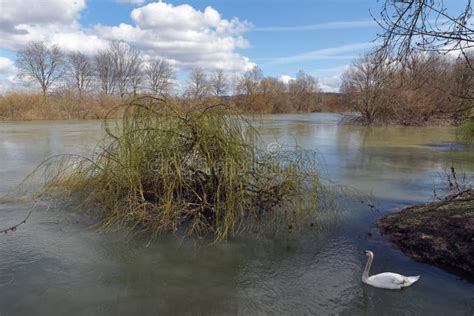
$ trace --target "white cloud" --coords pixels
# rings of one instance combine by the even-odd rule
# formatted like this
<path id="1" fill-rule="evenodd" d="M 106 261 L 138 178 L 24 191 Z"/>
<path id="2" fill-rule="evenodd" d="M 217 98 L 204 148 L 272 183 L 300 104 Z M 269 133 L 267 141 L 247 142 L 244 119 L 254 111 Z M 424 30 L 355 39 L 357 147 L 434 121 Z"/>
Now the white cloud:
<path id="1" fill-rule="evenodd" d="M 12 73 L 16 72 L 16 67 L 15 69 L 14 62 L 10 59 L 5 57 L 1 57 L 0 55 L 0 74 L 5 74 Z"/>
<path id="2" fill-rule="evenodd" d="M 14 29 L 20 25 L 31 24 L 48 24 L 52 23 L 59 24 L 68 24 L 78 18 L 79 12 L 83 10 L 86 7 L 85 0 L 64 1 L 52 1 L 28 0 L 0 0 L 0 5 L 1 9 L 0 14 L 0 25 L 2 28 L 6 28 L 10 27 Z"/>
<path id="3" fill-rule="evenodd" d="M 295 78 L 288 75 L 282 75 L 277 79 L 286 84 L 288 84 L 290 81 L 295 80 Z"/>
<path id="4" fill-rule="evenodd" d="M 339 92 L 339 90 L 341 83 L 341 75 L 339 74 L 340 75 L 336 75 L 328 77 L 324 77 L 320 79 L 319 80 L 319 85 L 322 91 L 327 92 Z"/>
<path id="5" fill-rule="evenodd" d="M 117 26 L 104 26 L 100 25 L 95 27 L 95 32 L 107 40 L 123 40 L 143 50 L 150 55 L 156 55 L 166 58 L 179 67 L 188 69 L 197 66 L 207 69 L 221 68 L 228 71 L 244 71 L 252 68 L 255 64 L 249 61 L 249 59 L 235 52 L 236 48 L 247 48 L 249 44 L 243 35 L 250 25 L 246 22 L 242 22 L 235 18 L 229 20 L 223 19 L 219 13 L 211 7 L 207 7 L 204 11 L 199 11 L 186 4 L 176 6 L 162 2 L 155 2 L 135 9 L 130 13 L 135 25 L 122 23 Z"/>
<path id="6" fill-rule="evenodd" d="M 0 48 L 15 51 L 23 47 L 29 42 L 35 40 L 42 40 L 48 41 L 57 34 L 80 31 L 80 26 L 78 20 L 80 12 L 86 7 L 85 0 L 63 1 L 55 1 L 21 0 L 14 1 L 8 0 L 0 0 L 0 39 Z"/>
<path id="7" fill-rule="evenodd" d="M 254 28 L 250 31 L 263 32 L 278 32 L 301 31 L 313 31 L 335 29 L 343 29 L 364 28 L 377 26 L 377 23 L 373 20 L 358 20 L 354 21 L 337 21 L 306 25 L 292 26 L 281 26 L 259 27 Z"/>
<path id="8" fill-rule="evenodd" d="M 236 49 L 250 47 L 243 35 L 249 28 L 250 24 L 237 18 L 225 19 L 212 6 L 200 11 L 186 4 L 176 6 L 160 1 L 135 8 L 131 12 L 132 24 L 123 23 L 116 25 L 97 25 L 87 29 L 81 26 L 79 20 L 80 12 L 86 7 L 85 0 L 65 1 L 52 1 L 24 0 L 18 1 L 0 0 L 0 49 L 17 51 L 32 41 L 43 41 L 49 44 L 55 44 L 66 51 L 78 50 L 91 54 L 105 48 L 111 40 L 120 40 L 143 50 L 145 54 L 165 58 L 178 67 L 188 69 L 195 67 L 210 69 L 221 68 L 228 71 L 239 72 L 250 69 L 255 65 L 247 58 L 236 52 Z M 126 0 L 137 4 L 143 1 Z"/>
<path id="9" fill-rule="evenodd" d="M 11 91 L 37 89 L 37 87 L 33 81 L 30 81 L 26 79 L 20 78 L 18 77 L 16 71 L 16 67 L 13 73 L 3 74 L 0 73 L 0 93 L 3 93 Z"/>
<path id="10" fill-rule="evenodd" d="M 291 56 L 276 58 L 269 58 L 265 65 L 270 65 L 287 64 L 297 62 L 307 61 L 324 60 L 345 60 L 357 58 L 357 54 L 347 55 L 338 55 L 345 53 L 354 53 L 371 48 L 375 46 L 375 42 L 364 42 L 362 43 L 357 43 L 328 48 L 321 49 L 308 52 Z"/>

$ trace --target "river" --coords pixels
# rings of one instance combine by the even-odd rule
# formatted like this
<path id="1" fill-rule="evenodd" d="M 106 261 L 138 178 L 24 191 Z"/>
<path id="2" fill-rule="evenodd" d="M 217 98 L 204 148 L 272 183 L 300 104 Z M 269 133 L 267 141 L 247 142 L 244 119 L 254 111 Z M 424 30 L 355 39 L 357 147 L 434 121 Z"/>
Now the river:
<path id="1" fill-rule="evenodd" d="M 142 238 L 132 238 L 120 232 L 103 232 L 94 228 L 80 215 L 64 210 L 42 208 L 33 213 L 29 221 L 15 232 L 0 236 L 0 315 L 56 315 L 205 314 L 231 314 L 254 315 L 263 314 L 420 315 L 474 315 L 474 284 L 434 267 L 411 260 L 378 235 L 374 222 L 386 213 L 396 211 L 405 206 L 433 200 L 433 186 L 441 192 L 446 186 L 443 173 L 454 164 L 460 181 L 472 182 L 474 171 L 474 149 L 455 142 L 455 130 L 449 127 L 409 128 L 396 127 L 367 129 L 363 127 L 338 125 L 339 114 L 316 113 L 300 115 L 272 115 L 257 117 L 256 123 L 266 143 L 297 144 L 303 149 L 317 152 L 322 177 L 368 195 L 376 209 L 371 208 L 357 200 L 347 203 L 337 223 L 322 232 L 310 231 L 297 238 L 236 238 L 230 241 L 208 244 L 194 240 L 163 236 L 150 243 Z M 100 121 L 15 122 L 0 123 L 0 196 L 11 192 L 25 176 L 47 157 L 62 153 L 91 154 L 102 135 Z M 362 254 L 366 248 L 376 253 L 371 273 L 391 271 L 409 275 L 421 275 L 421 279 L 411 287 L 402 291 L 391 291 L 372 288 L 361 283 L 361 274 L 367 258 Z M 24 218 L 26 204 L 7 200 L 0 204 L 0 229 Z"/>

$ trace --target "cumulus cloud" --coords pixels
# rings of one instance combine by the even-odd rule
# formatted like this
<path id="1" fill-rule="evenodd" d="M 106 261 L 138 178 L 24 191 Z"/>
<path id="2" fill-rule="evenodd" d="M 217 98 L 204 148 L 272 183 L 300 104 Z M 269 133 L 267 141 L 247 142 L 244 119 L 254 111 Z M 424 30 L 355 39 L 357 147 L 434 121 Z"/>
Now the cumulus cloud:
<path id="1" fill-rule="evenodd" d="M 86 7 L 85 0 L 63 1 L 48 1 L 46 4 L 44 1 L 32 0 L 0 0 L 0 6 L 2 9 L 0 12 L 0 26 L 15 28 L 22 25 L 29 24 L 48 24 L 54 22 L 60 24 L 68 24 L 72 21 L 76 20 L 80 11 L 81 11 Z"/>
<path id="2" fill-rule="evenodd" d="M 0 0 L 0 40 L 0 48 L 15 51 L 23 47 L 29 42 L 35 40 L 44 40 L 50 44 L 53 38 L 59 34 L 75 33 L 81 32 L 78 20 L 80 13 L 86 6 L 85 0 L 63 1 L 49 1 L 46 3 L 42 1 L 32 0 L 19 0 L 15 1 L 7 0 Z M 79 44 L 87 46 L 87 41 Z"/>
<path id="3" fill-rule="evenodd" d="M 23 84 L 19 82 L 19 80 L 16 75 L 17 74 L 17 70 L 15 66 L 13 61 L 9 58 L 0 56 L 0 93 L 2 93 L 19 88 L 23 88 Z"/>
<path id="4" fill-rule="evenodd" d="M 282 82 L 286 84 L 287 84 L 291 81 L 296 79 L 297 78 L 287 75 L 281 75 L 278 79 Z"/>
<path id="5" fill-rule="evenodd" d="M 3 74 L 14 73 L 16 70 L 14 63 L 11 59 L 5 57 L 1 57 L 0 55 L 0 74 Z"/>
<path id="6" fill-rule="evenodd" d="M 337 75 L 321 78 L 319 81 L 319 85 L 322 91 L 327 92 L 339 92 L 341 83 L 342 83 L 341 77 L 340 73 L 339 75 Z"/>
<path id="7" fill-rule="evenodd" d="M 123 41 L 143 50 L 145 54 L 168 59 L 175 66 L 186 69 L 197 67 L 208 69 L 220 68 L 227 71 L 240 72 L 250 69 L 255 65 L 247 58 L 236 52 L 236 49 L 250 47 L 243 35 L 249 29 L 250 24 L 237 18 L 226 19 L 214 8 L 208 7 L 201 11 L 186 4 L 176 6 L 161 1 L 147 4 L 132 10 L 130 15 L 132 20 L 132 24 L 124 23 L 116 25 L 96 25 L 86 29 L 81 26 L 79 20 L 80 13 L 86 6 L 85 0 L 63 1 L 50 1 L 46 3 L 36 0 L 0 0 L 0 48 L 16 51 L 22 48 L 30 42 L 40 40 L 50 44 L 55 44 L 66 51 L 79 50 L 87 54 L 92 54 L 106 47 L 111 40 Z M 145 2 L 140 0 L 114 0 L 121 2 L 140 4 Z"/>
<path id="8" fill-rule="evenodd" d="M 219 12 L 209 6 L 203 11 L 199 11 L 186 4 L 176 6 L 162 2 L 155 2 L 133 10 L 130 15 L 135 25 L 123 23 L 117 26 L 104 26 L 100 25 L 95 27 L 96 33 L 109 40 L 121 40 L 129 43 L 143 50 L 150 55 L 157 55 L 167 59 L 179 67 L 186 68 L 201 67 L 205 69 L 214 69 L 219 68 L 229 71 L 244 71 L 250 69 L 255 65 L 247 58 L 235 52 L 236 48 L 245 48 L 250 45 L 243 36 L 244 32 L 248 30 L 249 24 L 236 18 L 230 20 L 222 18 Z"/>

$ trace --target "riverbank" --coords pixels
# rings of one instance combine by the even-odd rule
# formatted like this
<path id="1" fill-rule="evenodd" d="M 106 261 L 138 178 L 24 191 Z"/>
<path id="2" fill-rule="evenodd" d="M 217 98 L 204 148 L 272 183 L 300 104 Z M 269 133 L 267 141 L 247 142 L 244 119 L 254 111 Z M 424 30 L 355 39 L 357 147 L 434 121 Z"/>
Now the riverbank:
<path id="1" fill-rule="evenodd" d="M 470 280 L 474 280 L 474 189 L 470 189 L 461 193 L 449 196 L 442 201 L 414 206 L 405 209 L 398 213 L 385 216 L 377 223 L 381 233 L 407 255 L 415 260 L 434 265 Z"/>

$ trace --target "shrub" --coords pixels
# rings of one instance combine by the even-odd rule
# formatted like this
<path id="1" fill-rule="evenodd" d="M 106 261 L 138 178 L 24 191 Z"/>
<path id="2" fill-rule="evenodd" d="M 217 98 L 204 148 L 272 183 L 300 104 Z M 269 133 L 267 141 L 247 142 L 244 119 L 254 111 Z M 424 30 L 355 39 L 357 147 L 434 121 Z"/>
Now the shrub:
<path id="1" fill-rule="evenodd" d="M 107 136 L 104 147 L 94 159 L 78 158 L 64 164 L 53 181 L 48 184 L 48 188 L 70 193 L 89 204 L 99 206 L 101 216 L 106 227 L 122 225 L 153 233 L 184 231 L 191 234 L 212 236 L 215 240 L 222 240 L 245 230 L 258 230 L 266 224 L 284 221 L 290 228 L 316 216 L 316 207 L 321 191 L 319 177 L 307 157 L 259 151 L 259 136 L 248 120 L 227 108 L 217 105 L 190 109 L 171 105 L 164 100 L 148 97 L 135 99 L 130 104 L 117 108 L 124 112 L 121 119 L 115 126 L 106 125 Z"/>

